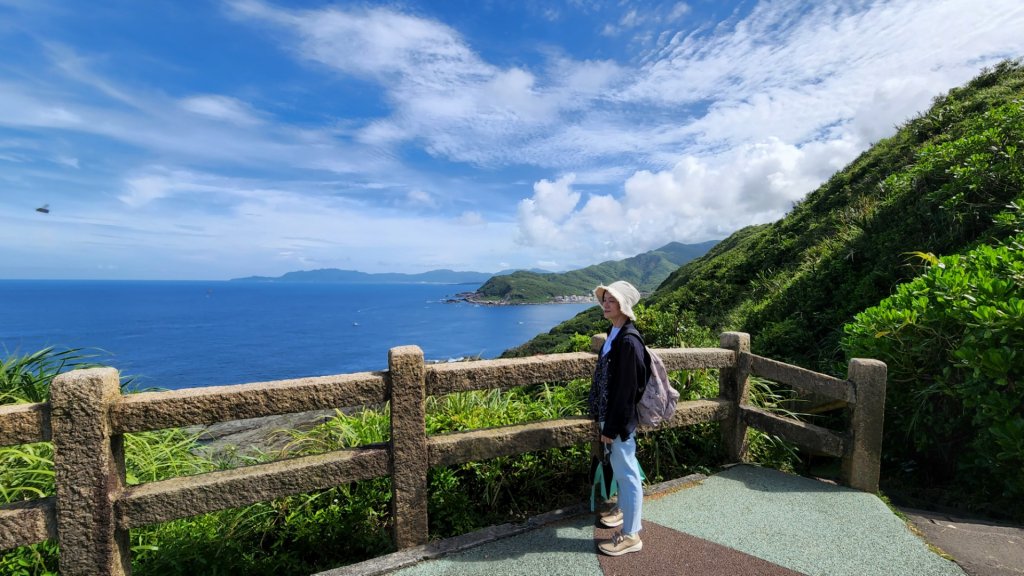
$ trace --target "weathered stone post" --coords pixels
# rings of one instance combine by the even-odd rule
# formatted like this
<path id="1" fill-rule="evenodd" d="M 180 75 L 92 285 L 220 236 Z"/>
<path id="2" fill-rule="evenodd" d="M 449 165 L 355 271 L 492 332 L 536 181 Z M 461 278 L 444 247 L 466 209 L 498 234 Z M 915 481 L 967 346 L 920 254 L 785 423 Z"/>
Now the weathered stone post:
<path id="1" fill-rule="evenodd" d="M 390 418 L 391 424 L 391 458 L 393 537 L 396 548 L 403 549 L 427 543 L 428 538 L 428 522 L 427 505 L 428 501 L 427 478 L 429 459 L 425 426 L 425 368 L 423 351 L 417 346 L 403 346 L 389 349 Z"/>
<path id="2" fill-rule="evenodd" d="M 118 371 L 113 368 L 93 368 L 60 374 L 51 382 L 50 395 L 52 436 L 56 492 L 57 527 L 60 573 L 65 576 L 86 575 L 130 575 L 130 555 L 128 531 L 117 529 L 113 508 L 124 488 L 125 479 L 123 437 L 113 434 L 108 414 L 121 395 Z"/>
<path id="3" fill-rule="evenodd" d="M 879 360 L 868 359 L 852 359 L 849 364 L 847 378 L 854 386 L 857 401 L 851 407 L 850 423 L 848 431 L 852 446 L 842 461 L 842 479 L 848 486 L 872 493 L 878 492 L 886 391 L 887 365 Z"/>
<path id="4" fill-rule="evenodd" d="M 748 446 L 746 438 L 747 426 L 742 419 L 741 406 L 746 405 L 749 399 L 748 379 L 750 370 L 748 361 L 744 361 L 741 352 L 750 352 L 750 339 L 749 334 L 737 332 L 725 332 L 720 335 L 720 347 L 732 350 L 736 353 L 736 364 L 734 368 L 720 368 L 720 386 L 719 397 L 733 402 L 735 409 L 732 416 L 720 423 L 723 443 L 730 462 L 742 462 L 746 456 Z"/>

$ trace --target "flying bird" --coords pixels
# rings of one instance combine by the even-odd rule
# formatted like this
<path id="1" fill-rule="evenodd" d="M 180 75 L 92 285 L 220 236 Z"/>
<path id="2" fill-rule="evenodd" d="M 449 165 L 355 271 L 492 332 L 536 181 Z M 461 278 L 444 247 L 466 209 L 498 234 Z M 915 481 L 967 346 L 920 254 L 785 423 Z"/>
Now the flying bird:
<path id="1" fill-rule="evenodd" d="M 44 204 L 44 205 L 36 209 L 37 212 L 43 213 L 45 214 L 50 212 L 48 205 L 49 204 Z"/>

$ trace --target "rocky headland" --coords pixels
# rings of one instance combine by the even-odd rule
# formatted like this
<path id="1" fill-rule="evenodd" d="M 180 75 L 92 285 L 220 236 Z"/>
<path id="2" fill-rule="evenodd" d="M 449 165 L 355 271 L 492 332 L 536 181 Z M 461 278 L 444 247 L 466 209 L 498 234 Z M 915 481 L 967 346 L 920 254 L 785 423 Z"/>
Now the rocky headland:
<path id="1" fill-rule="evenodd" d="M 596 299 L 591 295 L 573 295 L 555 296 L 545 300 L 539 301 L 515 301 L 507 299 L 495 299 L 483 295 L 478 292 L 462 292 L 449 297 L 444 300 L 445 303 L 457 303 L 464 302 L 481 305 L 496 306 L 530 305 L 541 304 L 568 304 L 597 303 Z"/>

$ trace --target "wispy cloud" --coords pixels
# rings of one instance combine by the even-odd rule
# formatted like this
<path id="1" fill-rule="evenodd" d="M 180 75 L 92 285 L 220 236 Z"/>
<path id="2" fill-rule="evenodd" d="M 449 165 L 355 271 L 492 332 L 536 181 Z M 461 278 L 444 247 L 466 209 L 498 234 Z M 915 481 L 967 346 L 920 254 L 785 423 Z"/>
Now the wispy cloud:
<path id="1" fill-rule="evenodd" d="M 719 27 L 670 36 L 641 56 L 644 65 L 636 70 L 629 85 L 613 96 L 630 111 L 626 117 L 636 120 L 635 110 L 646 109 L 648 116 L 619 138 L 607 137 L 617 129 L 580 123 L 574 142 L 614 142 L 621 147 L 601 151 L 608 156 L 630 157 L 639 164 L 646 160 L 653 169 L 639 170 L 625 180 L 622 195 L 594 194 L 577 211 L 545 224 L 558 234 L 539 234 L 534 213 L 520 209 L 521 241 L 557 250 L 569 238 L 586 238 L 608 230 L 612 213 L 619 216 L 626 234 L 609 234 L 607 254 L 630 254 L 655 247 L 667 237 L 689 242 L 718 237 L 742 226 L 778 219 L 799 199 L 873 143 L 928 106 L 932 98 L 976 74 L 980 67 L 1020 53 L 1023 45 L 1014 29 L 1024 24 L 1024 9 L 1021 5 L 956 2 L 828 2 L 811 4 L 796 2 L 759 2 L 750 14 Z M 532 201 L 543 204 L 544 198 L 536 192 Z M 588 138 L 587 132 L 606 138 Z M 681 113 L 673 123 L 672 111 Z"/>
<path id="2" fill-rule="evenodd" d="M 253 125 L 262 122 L 248 104 L 235 98 L 219 95 L 198 95 L 185 98 L 181 101 L 182 109 L 213 119 L 243 125 Z"/>
<path id="3" fill-rule="evenodd" d="M 531 145 L 564 124 L 564 115 L 587 109 L 624 75 L 615 63 L 601 60 L 580 62 L 557 58 L 538 71 L 513 66 L 503 67 L 486 63 L 456 31 L 440 22 L 399 13 L 387 8 L 345 10 L 337 7 L 302 12 L 286 10 L 253 0 L 232 4 L 239 14 L 281 27 L 295 35 L 293 49 L 301 58 L 325 65 L 341 75 L 355 75 L 378 83 L 394 110 L 387 118 L 374 119 L 359 136 L 363 142 L 394 145 L 422 139 L 429 154 L 451 160 L 485 165 L 509 162 L 537 163 L 540 158 L 530 152 Z"/>
<path id="4" fill-rule="evenodd" d="M 717 3 L 564 1 L 539 5 L 483 3 L 468 15 L 441 3 L 365 4 L 305 3 L 302 8 L 263 0 L 233 0 L 185 9 L 173 3 L 76 14 L 59 3 L 0 0 L 0 50 L 19 55 L 0 64 L 0 240 L 12 248 L 10 276 L 67 270 L 72 257 L 81 269 L 132 277 L 215 277 L 277 273 L 310 265 L 407 272 L 437 267 L 487 270 L 555 261 L 569 268 L 635 254 L 673 241 L 694 242 L 723 237 L 744 225 L 774 220 L 856 155 L 928 106 L 931 99 L 1002 59 L 1024 55 L 1024 5 L 1015 0 L 770 1 Z M 44 201 L 55 205 L 47 220 L 33 210 Z M 75 255 L 57 246 L 99 246 Z M 106 33 L 84 37 L 85 25 Z"/>

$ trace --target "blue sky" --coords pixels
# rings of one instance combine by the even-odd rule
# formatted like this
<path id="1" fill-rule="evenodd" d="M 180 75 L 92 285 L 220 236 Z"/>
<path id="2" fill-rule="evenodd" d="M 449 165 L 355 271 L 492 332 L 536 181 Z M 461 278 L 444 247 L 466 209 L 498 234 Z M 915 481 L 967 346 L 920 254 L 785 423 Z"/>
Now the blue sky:
<path id="1" fill-rule="evenodd" d="M 218 279 L 322 268 L 415 273 L 438 268 L 492 272 L 509 268 L 572 269 L 640 253 L 674 241 L 689 243 L 724 238 L 742 226 L 778 220 L 799 200 L 873 144 L 928 107 L 934 98 L 1003 59 L 1024 56 L 1024 3 L 1014 0 L 653 2 L 572 0 L 352 2 L 235 0 L 0 0 L 0 278 Z"/>

